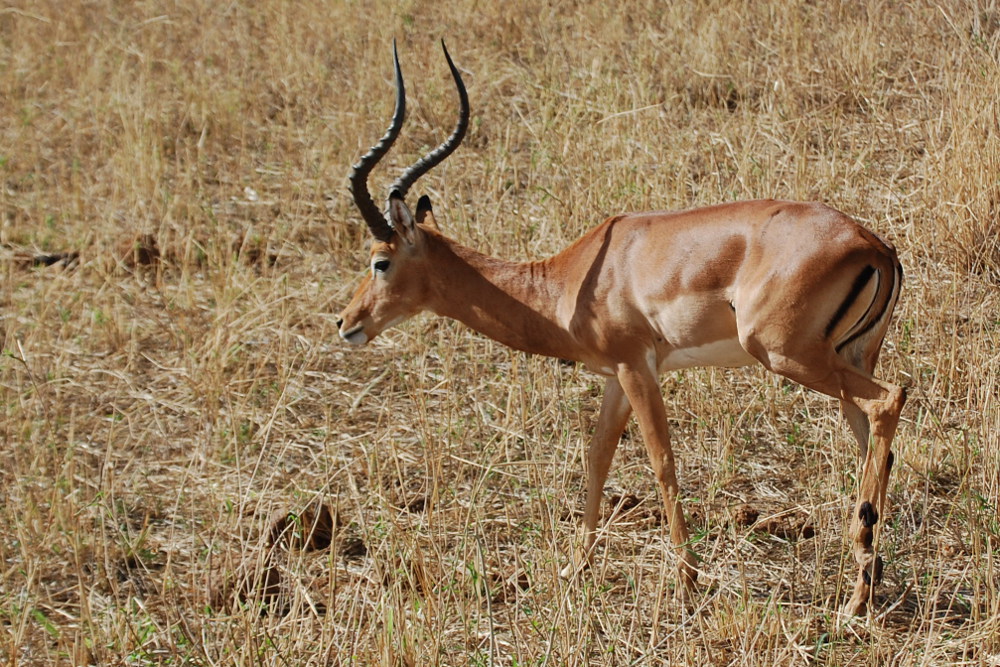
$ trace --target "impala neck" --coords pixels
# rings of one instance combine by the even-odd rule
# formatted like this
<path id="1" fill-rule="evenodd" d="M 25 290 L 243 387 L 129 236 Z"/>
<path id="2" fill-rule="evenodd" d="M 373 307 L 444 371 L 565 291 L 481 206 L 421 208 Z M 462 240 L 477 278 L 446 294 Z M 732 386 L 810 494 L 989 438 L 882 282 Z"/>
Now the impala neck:
<path id="1" fill-rule="evenodd" d="M 551 270 L 548 261 L 520 263 L 489 257 L 441 235 L 433 234 L 428 237 L 428 257 L 433 274 L 431 278 L 431 301 L 427 307 L 438 315 L 455 319 L 475 330 L 507 346 L 530 353 L 563 358 L 573 358 L 577 346 L 572 337 L 558 322 L 557 311 L 559 300 L 566 288 Z"/>

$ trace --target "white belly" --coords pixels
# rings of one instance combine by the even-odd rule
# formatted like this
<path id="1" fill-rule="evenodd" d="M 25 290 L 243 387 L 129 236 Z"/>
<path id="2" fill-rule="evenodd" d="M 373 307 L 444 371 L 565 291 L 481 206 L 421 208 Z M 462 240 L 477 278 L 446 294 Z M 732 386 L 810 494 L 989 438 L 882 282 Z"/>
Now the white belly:
<path id="1" fill-rule="evenodd" d="M 735 338 L 719 340 L 699 346 L 671 349 L 665 355 L 658 358 L 657 364 L 659 372 L 701 366 L 738 367 L 754 364 L 757 360 L 749 354 L 740 344 L 739 339 Z"/>

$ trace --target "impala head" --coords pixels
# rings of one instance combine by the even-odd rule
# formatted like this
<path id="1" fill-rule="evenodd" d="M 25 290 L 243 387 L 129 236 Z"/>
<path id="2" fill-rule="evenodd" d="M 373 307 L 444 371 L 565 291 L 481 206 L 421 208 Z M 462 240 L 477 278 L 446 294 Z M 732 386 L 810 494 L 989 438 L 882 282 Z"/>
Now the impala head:
<path id="1" fill-rule="evenodd" d="M 451 154 L 464 138 L 469 118 L 468 96 L 462 79 L 442 40 L 442 47 L 460 96 L 460 117 L 454 131 L 446 141 L 408 168 L 391 186 L 386 216 L 374 203 L 367 187 L 368 174 L 388 151 L 400 133 L 405 114 L 405 91 L 395 45 L 393 51 L 396 92 L 395 111 L 389 127 L 382 139 L 354 165 L 350 178 L 350 187 L 355 202 L 373 237 L 368 275 L 363 279 L 347 308 L 341 312 L 338 322 L 340 336 L 349 343 L 359 345 L 371 340 L 384 330 L 401 322 L 424 309 L 427 298 L 427 275 L 432 269 L 425 256 L 427 229 L 437 230 L 429 198 L 423 195 L 418 202 L 415 215 L 405 204 L 405 197 L 410 187 L 421 177 Z"/>

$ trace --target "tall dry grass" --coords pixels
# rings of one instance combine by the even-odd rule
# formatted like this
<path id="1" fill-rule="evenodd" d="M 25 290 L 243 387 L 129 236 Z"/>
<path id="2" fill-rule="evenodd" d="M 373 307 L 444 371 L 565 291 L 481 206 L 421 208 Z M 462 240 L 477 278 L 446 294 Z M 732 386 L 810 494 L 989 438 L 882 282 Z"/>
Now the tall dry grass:
<path id="1" fill-rule="evenodd" d="M 1000 294 L 1000 124 L 1000 9 L 994 1 L 947 2 L 555 2 L 551 3 L 145 2 L 14 0 L 0 9 L 0 398 L 0 660 L 9 664 L 1000 664 Z M 609 523 L 593 575 L 573 584 L 556 576 L 576 532 L 584 482 L 583 452 L 602 384 L 586 371 L 509 351 L 450 322 L 419 317 L 357 352 L 338 345 L 334 319 L 364 269 L 366 232 L 347 196 L 345 176 L 354 160 L 381 134 L 391 112 L 389 42 L 398 39 L 411 102 L 404 137 L 372 179 L 377 192 L 452 127 L 456 99 L 436 41 L 445 37 L 470 87 L 474 122 L 463 148 L 422 182 L 449 232 L 470 245 L 514 259 L 551 255 L 608 214 L 766 196 L 818 199 L 843 209 L 897 244 L 907 283 L 879 371 L 910 386 L 882 540 L 887 575 L 871 618 L 840 626 L 836 615 L 855 570 L 844 535 L 856 474 L 854 445 L 832 402 L 755 369 L 689 371 L 664 378 L 686 506 L 703 560 L 705 586 L 693 614 L 670 602 L 673 570 L 654 486 L 636 430 L 623 442 L 607 490 Z M 268 549 L 268 518 L 319 500 L 336 509 L 329 549 Z M 248 588 L 271 557 L 280 588 L 261 614 L 261 587 L 212 603 L 223 582 Z M 32 267 L 26 257 L 60 251 L 79 252 L 75 266 Z"/>

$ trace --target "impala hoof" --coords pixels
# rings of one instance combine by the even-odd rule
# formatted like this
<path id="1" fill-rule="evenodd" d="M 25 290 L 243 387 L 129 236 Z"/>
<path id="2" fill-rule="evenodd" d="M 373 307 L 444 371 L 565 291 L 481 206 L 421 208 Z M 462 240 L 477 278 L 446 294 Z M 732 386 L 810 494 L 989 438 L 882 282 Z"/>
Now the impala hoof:
<path id="1" fill-rule="evenodd" d="M 867 614 L 868 602 L 871 592 L 870 587 L 865 587 L 867 590 L 856 589 L 852 597 L 845 606 L 843 610 L 844 614 L 850 616 L 864 616 Z"/>
<path id="2" fill-rule="evenodd" d="M 560 578 L 569 580 L 573 578 L 579 573 L 589 568 L 591 564 L 589 559 L 586 555 L 586 550 L 575 549 L 568 564 L 560 570 L 559 574 Z"/>
<path id="3" fill-rule="evenodd" d="M 866 566 L 859 570 L 854 592 L 849 602 L 845 605 L 844 612 L 854 616 L 862 616 L 867 613 L 869 600 L 871 599 L 873 588 L 881 582 L 884 568 L 882 558 L 876 554 Z"/>

